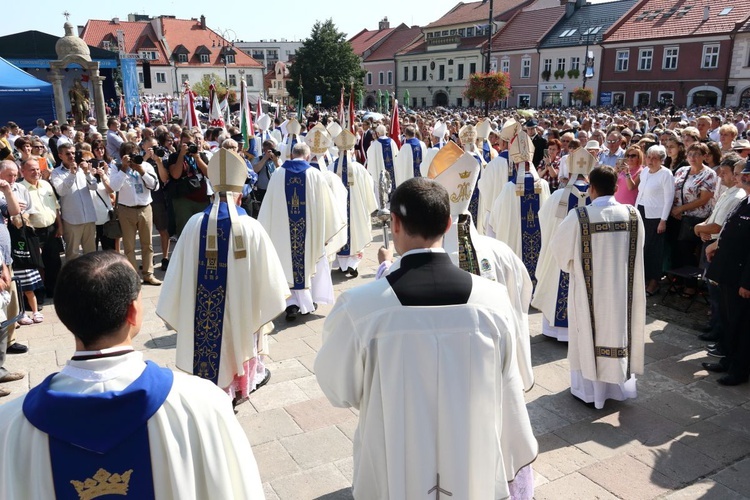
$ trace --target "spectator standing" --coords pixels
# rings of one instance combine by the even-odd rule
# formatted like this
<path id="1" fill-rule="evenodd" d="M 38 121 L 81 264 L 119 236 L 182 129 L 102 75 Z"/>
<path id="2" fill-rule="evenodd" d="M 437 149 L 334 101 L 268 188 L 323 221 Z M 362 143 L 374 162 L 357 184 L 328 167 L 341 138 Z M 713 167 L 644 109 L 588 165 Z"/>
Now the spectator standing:
<path id="1" fill-rule="evenodd" d="M 178 150 L 169 156 L 167 166 L 170 173 L 170 193 L 175 219 L 175 232 L 178 237 L 185 225 L 192 215 L 203 211 L 208 204 L 210 192 L 206 179 L 208 158 L 193 141 L 193 133 L 189 130 L 184 130 L 180 136 L 180 145 Z"/>
<path id="2" fill-rule="evenodd" d="M 126 140 L 124 132 L 120 130 L 120 121 L 116 118 L 109 118 L 107 123 L 108 130 L 106 136 L 106 153 L 112 158 L 116 160 L 120 160 L 119 153 L 120 147 Z"/>
<path id="3" fill-rule="evenodd" d="M 614 196 L 618 203 L 635 206 L 635 202 L 638 194 L 638 188 L 640 181 L 640 173 L 643 169 L 643 152 L 639 146 L 635 145 L 631 145 L 627 149 L 624 156 L 625 160 L 624 164 L 619 165 L 617 189 Z"/>
<path id="4" fill-rule="evenodd" d="M 624 158 L 625 151 L 621 148 L 622 138 L 621 134 L 616 130 L 612 130 L 607 136 L 604 146 L 605 146 L 605 150 L 599 155 L 599 163 L 613 167 L 613 168 L 617 166 L 617 160 Z"/>

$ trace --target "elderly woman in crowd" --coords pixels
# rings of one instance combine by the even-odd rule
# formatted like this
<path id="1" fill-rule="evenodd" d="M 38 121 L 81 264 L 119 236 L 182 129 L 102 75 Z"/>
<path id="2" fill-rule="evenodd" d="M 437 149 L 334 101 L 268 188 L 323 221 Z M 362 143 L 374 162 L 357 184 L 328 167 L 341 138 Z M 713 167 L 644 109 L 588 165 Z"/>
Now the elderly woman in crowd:
<path id="1" fill-rule="evenodd" d="M 691 146 L 696 143 L 701 142 L 700 134 L 699 130 L 695 127 L 690 126 L 685 128 L 681 130 L 681 138 L 686 150 Z"/>
<path id="2" fill-rule="evenodd" d="M 672 264 L 674 268 L 686 266 L 696 266 L 698 262 L 697 251 L 699 241 L 693 231 L 694 225 L 707 218 L 710 214 L 713 206 L 712 201 L 718 182 L 717 174 L 703 162 L 709 153 L 708 147 L 703 143 L 697 143 L 688 148 L 687 155 L 689 166 L 680 168 L 674 175 L 674 188 L 673 207 L 671 211 L 669 237 L 673 245 L 672 252 Z"/>
<path id="3" fill-rule="evenodd" d="M 618 180 L 617 189 L 614 196 L 619 203 L 625 204 L 634 205 L 638 194 L 638 188 L 640 181 L 640 174 L 643 169 L 643 152 L 638 145 L 631 145 L 626 149 L 624 157 L 625 163 L 618 168 Z"/>
<path id="4" fill-rule="evenodd" d="M 666 149 L 660 145 L 654 145 L 647 151 L 646 162 L 647 167 L 640 172 L 640 180 L 636 204 L 644 224 L 645 233 L 644 252 L 644 268 L 646 284 L 646 294 L 651 297 L 659 290 L 658 282 L 662 275 L 664 241 L 668 218 L 672 207 L 674 192 L 673 173 L 663 165 L 667 155 Z"/>
<path id="5" fill-rule="evenodd" d="M 559 186 L 559 175 L 561 144 L 559 140 L 555 139 L 550 139 L 548 143 L 547 153 L 537 167 L 537 170 L 541 178 L 547 180 L 551 192 L 554 192 Z"/>
<path id="6" fill-rule="evenodd" d="M 719 130 L 720 149 L 722 154 L 729 153 L 733 152 L 734 141 L 737 139 L 738 133 L 737 127 L 733 124 L 729 123 L 721 126 Z"/>
<path id="7" fill-rule="evenodd" d="M 667 153 L 667 158 L 664 163 L 664 166 L 670 169 L 674 174 L 678 169 L 689 165 L 687 161 L 685 146 L 681 139 L 677 135 L 668 139 L 667 140 L 665 145 Z"/>

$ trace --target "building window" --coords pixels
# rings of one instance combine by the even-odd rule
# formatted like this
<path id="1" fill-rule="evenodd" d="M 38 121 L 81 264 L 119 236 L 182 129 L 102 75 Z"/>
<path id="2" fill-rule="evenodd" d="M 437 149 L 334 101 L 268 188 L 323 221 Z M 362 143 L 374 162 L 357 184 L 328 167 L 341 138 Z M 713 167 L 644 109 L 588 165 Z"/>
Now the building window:
<path id="1" fill-rule="evenodd" d="M 580 58 L 578 57 L 571 57 L 571 70 L 575 70 L 580 71 Z"/>
<path id="2" fill-rule="evenodd" d="M 625 103 L 625 93 L 623 92 L 613 92 L 612 95 L 612 106 L 619 107 L 623 107 Z"/>
<path id="3" fill-rule="evenodd" d="M 427 79 L 427 66 L 425 65 L 424 64 L 421 68 L 421 79 L 422 81 L 426 81 Z"/>
<path id="4" fill-rule="evenodd" d="M 566 62 L 565 58 L 558 58 L 557 61 L 557 71 L 565 71 L 566 63 Z"/>
<path id="5" fill-rule="evenodd" d="M 530 107 L 530 94 L 519 94 L 518 97 L 518 107 L 521 108 L 526 108 Z"/>
<path id="6" fill-rule="evenodd" d="M 385 75 L 383 71 L 380 71 L 378 75 L 378 79 L 379 85 L 384 85 L 384 79 Z"/>
<path id="7" fill-rule="evenodd" d="M 417 79 L 417 70 L 418 72 L 417 66 L 413 66 L 412 69 L 412 80 L 416 81 Z"/>
<path id="8" fill-rule="evenodd" d="M 666 106 L 671 105 L 674 99 L 674 92 L 668 91 L 660 91 L 658 94 L 658 101 L 661 106 Z"/>
<path id="9" fill-rule="evenodd" d="M 187 63 L 188 61 L 188 55 L 183 53 L 179 53 L 181 54 L 178 54 L 178 62 L 181 63 Z"/>
<path id="10" fill-rule="evenodd" d="M 154 51 L 139 51 L 139 58 L 143 60 L 156 60 L 157 58 L 157 53 Z"/>
<path id="11" fill-rule="evenodd" d="M 138 81 L 141 85 L 142 84 L 144 83 L 144 74 L 142 72 L 138 72 Z"/>
<path id="12" fill-rule="evenodd" d="M 200 54 L 200 62 L 203 63 L 209 63 L 210 61 L 210 56 L 207 54 Z"/>
<path id="13" fill-rule="evenodd" d="M 551 75 L 552 71 L 552 59 L 544 59 L 543 64 L 543 71 L 549 72 Z"/>
<path id="14" fill-rule="evenodd" d="M 166 83 L 166 73 L 161 72 L 157 72 L 156 75 L 156 82 L 159 83 Z"/>
<path id="15" fill-rule="evenodd" d="M 403 81 L 408 81 L 409 69 L 409 68 L 405 66 L 403 69 Z"/>
<path id="16" fill-rule="evenodd" d="M 427 102 L 425 97 L 422 97 L 421 100 L 421 107 L 423 107 L 423 108 L 427 106 Z"/>
<path id="17" fill-rule="evenodd" d="M 463 107 L 462 97 L 461 99 L 460 97 L 456 99 L 456 106 L 459 107 Z"/>
<path id="18" fill-rule="evenodd" d="M 521 62 L 521 78 L 530 78 L 531 74 L 531 59 L 529 58 L 523 58 Z"/>
<path id="19" fill-rule="evenodd" d="M 367 85 L 370 86 L 372 85 L 372 73 L 368 72 L 367 75 Z"/>
<path id="20" fill-rule="evenodd" d="M 225 57 L 225 62 L 228 64 L 234 64 L 235 62 L 235 55 L 233 54 L 227 54 L 223 57 Z"/>
<path id="21" fill-rule="evenodd" d="M 471 37 L 474 36 L 474 27 L 469 27 L 467 28 L 466 29 L 466 35 L 467 37 Z"/>
<path id="22" fill-rule="evenodd" d="M 246 75 L 246 84 L 248 87 L 252 87 L 254 85 L 253 76 L 254 75 Z"/>
<path id="23" fill-rule="evenodd" d="M 673 70 L 677 69 L 679 49 L 678 47 L 665 47 L 664 52 L 663 69 L 668 70 Z"/>
<path id="24" fill-rule="evenodd" d="M 393 73 L 392 71 L 388 71 L 387 77 L 387 81 L 388 85 L 392 85 L 393 83 Z"/>
<path id="25" fill-rule="evenodd" d="M 707 44 L 703 46 L 703 52 L 702 63 L 701 68 L 706 69 L 713 69 L 718 67 L 720 46 L 717 44 Z"/>
<path id="26" fill-rule="evenodd" d="M 183 84 L 188 81 L 189 77 L 187 74 L 183 74 L 182 76 L 181 74 L 181 83 Z"/>
<path id="27" fill-rule="evenodd" d="M 635 94 L 634 105 L 640 107 L 646 107 L 650 105 L 650 101 L 651 93 L 649 92 L 636 92 Z"/>
<path id="28" fill-rule="evenodd" d="M 460 37 L 464 37 L 465 35 L 465 30 L 464 28 L 460 28 L 459 30 L 458 28 L 458 36 Z"/>
<path id="29" fill-rule="evenodd" d="M 236 75 L 232 74 L 228 75 L 228 86 L 231 87 L 235 87 L 237 86 Z"/>
<path id="30" fill-rule="evenodd" d="M 502 59 L 500 65 L 500 71 L 504 73 L 509 73 L 510 71 L 510 60 L 508 59 Z"/>
<path id="31" fill-rule="evenodd" d="M 444 80 L 445 78 L 445 66 L 443 65 L 439 65 L 439 80 Z"/>
<path id="32" fill-rule="evenodd" d="M 476 63 L 470 63 L 470 65 L 469 74 L 473 74 L 476 73 Z"/>
<path id="33" fill-rule="evenodd" d="M 649 71 L 652 69 L 653 53 L 653 48 L 647 48 L 645 49 L 640 49 L 639 54 L 639 58 L 638 71 Z"/>
<path id="34" fill-rule="evenodd" d="M 622 72 L 628 71 L 629 59 L 629 50 L 616 51 L 616 62 L 615 71 Z"/>
<path id="35" fill-rule="evenodd" d="M 457 79 L 459 80 L 463 80 L 464 78 L 464 64 L 458 64 L 457 69 Z"/>

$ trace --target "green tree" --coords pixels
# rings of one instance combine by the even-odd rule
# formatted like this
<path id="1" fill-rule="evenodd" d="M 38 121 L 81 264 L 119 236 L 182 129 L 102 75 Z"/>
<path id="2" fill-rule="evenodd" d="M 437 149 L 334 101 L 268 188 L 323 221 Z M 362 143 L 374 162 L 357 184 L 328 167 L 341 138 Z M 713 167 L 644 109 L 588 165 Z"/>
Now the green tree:
<path id="1" fill-rule="evenodd" d="M 228 91 L 223 82 L 224 80 L 216 73 L 209 75 L 205 74 L 199 82 L 191 82 L 191 90 L 198 95 L 205 97 L 209 97 L 209 87 L 213 78 L 214 84 L 216 91 L 222 100 Z"/>
<path id="2" fill-rule="evenodd" d="M 338 105 L 342 84 L 346 89 L 347 100 L 350 87 L 350 79 L 353 79 L 355 96 L 362 87 L 365 73 L 361 66 L 359 57 L 354 53 L 344 34 L 337 29 L 332 20 L 328 19 L 324 22 L 317 21 L 314 25 L 310 36 L 303 42 L 302 46 L 297 52 L 295 60 L 290 69 L 289 95 L 295 98 L 298 96 L 298 85 L 302 83 L 304 104 L 314 104 L 315 95 L 322 96 L 322 107 L 332 107 Z"/>

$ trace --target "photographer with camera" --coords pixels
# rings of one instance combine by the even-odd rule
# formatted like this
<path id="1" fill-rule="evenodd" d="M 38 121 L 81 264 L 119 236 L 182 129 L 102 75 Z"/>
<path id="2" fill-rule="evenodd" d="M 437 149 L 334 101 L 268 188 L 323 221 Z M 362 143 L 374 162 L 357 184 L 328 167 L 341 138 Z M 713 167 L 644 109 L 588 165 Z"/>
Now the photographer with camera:
<path id="1" fill-rule="evenodd" d="M 125 255 L 132 265 L 134 269 L 138 269 L 135 252 L 136 238 L 136 231 L 139 236 L 142 254 L 142 271 L 143 283 L 158 286 L 163 282 L 153 276 L 153 253 L 152 234 L 153 214 L 151 206 L 151 191 L 159 189 L 156 172 L 151 162 L 155 164 L 162 162 L 161 158 L 154 154 L 153 148 L 149 148 L 144 154 L 139 154 L 139 146 L 132 142 L 126 142 L 121 145 L 119 153 L 122 160 L 117 169 L 112 173 L 110 185 L 118 194 L 117 209 L 119 218 Z"/>
<path id="2" fill-rule="evenodd" d="M 165 136 L 168 136 L 171 144 L 171 136 L 167 133 L 159 136 L 145 139 L 141 142 L 141 149 L 144 151 L 153 151 L 154 158 L 148 160 L 151 165 L 155 167 L 158 179 L 159 188 L 151 192 L 152 198 L 151 205 L 154 225 L 159 233 L 162 257 L 161 262 L 161 270 L 166 271 L 169 262 L 170 240 L 170 227 L 174 227 L 174 220 L 170 221 L 170 209 L 169 205 L 172 201 L 167 199 L 165 186 L 170 177 L 166 162 L 171 151 L 167 148 L 163 146 Z"/>
<path id="3" fill-rule="evenodd" d="M 201 152 L 190 130 L 184 129 L 180 136 L 180 146 L 175 153 L 170 154 L 167 164 L 170 175 L 170 181 L 167 185 L 172 202 L 175 220 L 175 232 L 178 237 L 185 225 L 192 215 L 203 211 L 209 202 L 209 197 L 212 193 L 207 183 L 207 166 L 208 160 L 205 153 Z"/>
<path id="4" fill-rule="evenodd" d="M 277 144 L 274 140 L 270 139 L 262 142 L 262 155 L 253 162 L 253 169 L 258 175 L 258 179 L 255 185 L 255 197 L 261 204 L 265 196 L 270 178 L 274 171 L 281 166 L 280 153 L 276 148 Z"/>
<path id="5" fill-rule="evenodd" d="M 53 170 L 50 177 L 50 182 L 58 195 L 61 208 L 61 215 L 63 222 L 63 237 L 66 247 L 65 252 L 67 261 L 72 260 L 78 256 L 80 246 L 85 254 L 96 250 L 95 233 L 96 214 L 93 202 L 89 191 L 96 191 L 97 183 L 92 171 L 91 163 L 83 160 L 81 153 L 75 153 L 73 144 L 65 143 L 58 146 L 58 151 L 61 161 L 60 165 Z"/>

